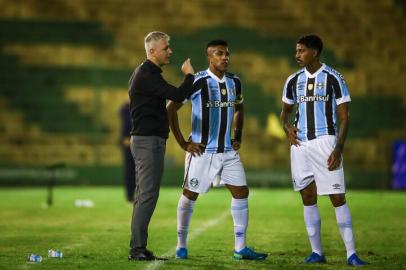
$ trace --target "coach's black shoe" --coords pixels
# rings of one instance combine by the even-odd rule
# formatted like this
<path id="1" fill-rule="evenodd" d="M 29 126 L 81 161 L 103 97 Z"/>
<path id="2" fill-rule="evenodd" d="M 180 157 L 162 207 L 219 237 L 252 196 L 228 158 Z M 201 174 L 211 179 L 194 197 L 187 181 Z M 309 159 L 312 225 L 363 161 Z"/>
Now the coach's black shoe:
<path id="1" fill-rule="evenodd" d="M 149 261 L 158 260 L 168 260 L 165 258 L 161 258 L 157 257 L 150 251 L 146 249 L 145 250 L 139 251 L 135 251 L 130 253 L 128 257 L 128 260 Z"/>
<path id="2" fill-rule="evenodd" d="M 135 251 L 130 253 L 128 257 L 128 260 L 136 260 L 149 261 L 156 260 L 156 258 L 154 254 L 150 251 L 146 249 L 145 250 L 139 251 Z"/>

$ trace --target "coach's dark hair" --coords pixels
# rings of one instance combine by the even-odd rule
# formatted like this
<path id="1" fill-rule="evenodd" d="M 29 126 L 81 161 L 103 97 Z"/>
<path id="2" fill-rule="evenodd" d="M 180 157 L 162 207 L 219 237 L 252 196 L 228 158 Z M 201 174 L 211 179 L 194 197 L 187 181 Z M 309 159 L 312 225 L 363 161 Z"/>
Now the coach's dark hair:
<path id="1" fill-rule="evenodd" d="M 208 43 L 206 47 L 206 49 L 210 47 L 217 46 L 224 46 L 228 47 L 228 43 L 226 41 L 218 39 L 219 40 L 213 40 Z"/>
<path id="2" fill-rule="evenodd" d="M 301 37 L 298 39 L 297 44 L 302 44 L 306 46 L 307 48 L 314 49 L 318 50 L 318 55 L 319 57 L 323 49 L 323 44 L 321 38 L 318 36 L 313 34 L 309 34 Z"/>

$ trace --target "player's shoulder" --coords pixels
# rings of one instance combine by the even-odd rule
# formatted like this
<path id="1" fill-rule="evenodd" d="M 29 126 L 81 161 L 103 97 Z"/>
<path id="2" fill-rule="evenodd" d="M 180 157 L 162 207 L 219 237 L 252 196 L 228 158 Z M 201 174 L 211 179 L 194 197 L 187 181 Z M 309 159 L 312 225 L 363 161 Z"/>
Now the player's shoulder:
<path id="1" fill-rule="evenodd" d="M 196 82 L 202 79 L 204 79 L 210 77 L 209 72 L 208 74 L 207 70 L 202 70 L 204 71 L 200 71 L 194 74 L 196 75 L 194 75 L 195 79 L 194 82 Z"/>
<path id="2" fill-rule="evenodd" d="M 235 74 L 230 72 L 226 72 L 225 75 L 226 78 L 235 79 L 240 81 L 240 78 Z"/>
<path id="3" fill-rule="evenodd" d="M 323 72 L 325 72 L 333 76 L 337 79 L 339 79 L 344 80 L 344 76 L 339 72 L 335 69 L 330 66 L 329 66 L 325 64 L 324 63 L 324 67 Z"/>
<path id="4" fill-rule="evenodd" d="M 290 82 L 291 80 L 295 79 L 300 75 L 305 72 L 304 68 L 301 69 L 292 74 L 287 78 L 286 82 Z"/>

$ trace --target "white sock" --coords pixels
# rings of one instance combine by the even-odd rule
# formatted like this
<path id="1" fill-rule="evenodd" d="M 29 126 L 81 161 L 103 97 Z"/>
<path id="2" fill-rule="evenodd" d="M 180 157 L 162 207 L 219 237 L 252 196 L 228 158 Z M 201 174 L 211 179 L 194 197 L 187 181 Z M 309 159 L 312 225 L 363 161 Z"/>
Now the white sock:
<path id="1" fill-rule="evenodd" d="M 322 255 L 322 248 L 320 230 L 321 232 L 321 221 L 319 212 L 317 204 L 309 206 L 304 206 L 304 219 L 307 231 L 312 249 L 312 252 L 314 252 L 320 255 Z"/>
<path id="2" fill-rule="evenodd" d="M 182 195 L 179 200 L 177 214 L 177 232 L 178 236 L 177 249 L 180 248 L 186 248 L 187 246 L 187 239 L 188 229 L 191 218 L 193 211 L 195 201 L 190 200 L 182 194 Z"/>
<path id="3" fill-rule="evenodd" d="M 232 198 L 231 205 L 231 214 L 233 218 L 234 225 L 235 247 L 235 251 L 240 251 L 244 248 L 246 247 L 246 232 L 248 224 L 248 198 L 242 199 L 238 199 Z"/>
<path id="4" fill-rule="evenodd" d="M 353 231 L 352 220 L 351 214 L 347 204 L 335 208 L 336 217 L 337 223 L 339 227 L 340 232 L 346 248 L 347 254 L 347 258 L 348 258 L 353 254 L 355 253 L 355 240 L 353 235 Z"/>

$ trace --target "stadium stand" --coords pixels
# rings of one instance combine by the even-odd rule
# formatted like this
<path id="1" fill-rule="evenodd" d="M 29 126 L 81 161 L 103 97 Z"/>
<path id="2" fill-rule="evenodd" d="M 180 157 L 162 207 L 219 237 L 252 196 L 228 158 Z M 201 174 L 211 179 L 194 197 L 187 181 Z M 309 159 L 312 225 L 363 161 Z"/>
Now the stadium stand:
<path id="1" fill-rule="evenodd" d="M 323 61 L 337 68 L 346 78 L 353 100 L 351 107 L 351 126 L 346 151 L 346 166 L 351 169 L 387 171 L 390 165 L 389 149 L 393 139 L 406 138 L 406 94 L 402 82 L 406 68 L 406 57 L 402 49 L 406 36 L 405 12 L 402 1 L 389 0 L 377 1 L 335 1 L 331 0 L 318 2 L 316 8 L 313 0 L 285 1 L 238 0 L 226 3 L 210 0 L 190 2 L 153 0 L 146 5 L 139 1 L 111 0 L 82 0 L 44 1 L 27 0 L 1 3 L 0 16 L 0 144 L 0 166 L 40 166 L 61 160 L 72 165 L 109 167 L 120 166 L 121 156 L 117 141 L 119 131 L 118 108 L 127 97 L 127 81 L 135 65 L 144 59 L 143 36 L 156 28 L 171 34 L 174 53 L 171 65 L 165 69 L 165 75 L 172 83 L 178 83 L 181 77 L 178 68 L 185 57 L 191 56 L 196 70 L 207 68 L 204 47 L 209 39 L 220 38 L 228 40 L 231 52 L 231 71 L 239 75 L 243 81 L 247 117 L 241 154 L 248 169 L 271 169 L 288 168 L 288 147 L 284 139 L 276 135 L 278 127 L 270 123 L 279 115 L 281 91 L 286 78 L 297 69 L 294 59 L 295 41 L 299 35 L 312 32 L 320 34 L 325 42 Z M 182 167 L 184 155 L 171 136 L 167 148 L 169 166 Z M 183 108 L 180 115 L 182 130 L 189 130 L 190 108 Z M 361 154 L 363 149 L 368 149 L 368 155 Z"/>

